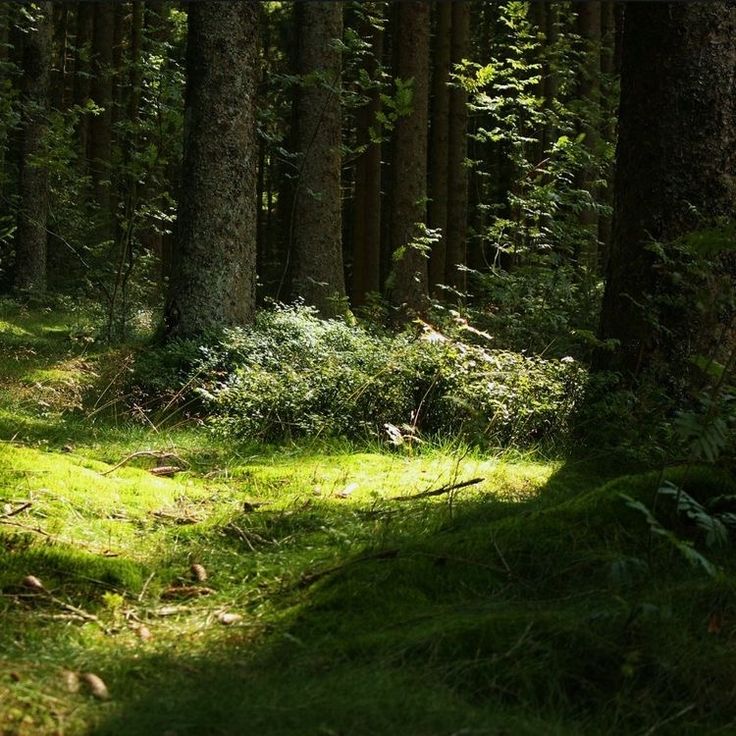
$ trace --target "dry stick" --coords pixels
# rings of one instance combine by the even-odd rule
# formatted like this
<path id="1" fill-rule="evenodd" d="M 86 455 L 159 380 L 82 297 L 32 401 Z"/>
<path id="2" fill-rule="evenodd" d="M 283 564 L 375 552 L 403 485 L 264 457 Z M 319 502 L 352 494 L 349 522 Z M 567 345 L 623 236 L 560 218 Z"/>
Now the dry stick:
<path id="1" fill-rule="evenodd" d="M 33 599 L 44 598 L 73 615 L 86 621 L 92 622 L 100 626 L 104 633 L 109 633 L 109 629 L 97 616 L 64 601 L 58 598 L 44 588 L 37 592 L 22 594 L 0 594 L 2 597 L 11 597 L 17 600 L 20 599 Z"/>
<path id="2" fill-rule="evenodd" d="M 186 466 L 190 465 L 187 462 L 174 453 L 145 450 L 132 453 L 124 458 L 113 467 L 101 473 L 101 475 L 107 475 L 126 464 L 133 459 L 140 457 L 153 457 L 160 460 L 163 459 L 175 459 Z"/>
<path id="3" fill-rule="evenodd" d="M 142 601 L 149 586 L 155 575 L 155 572 L 152 572 L 147 579 L 144 584 L 138 596 L 138 602 L 142 602 Z"/>
<path id="4" fill-rule="evenodd" d="M 308 587 L 323 578 L 329 575 L 340 572 L 356 564 L 367 561 L 386 559 L 395 559 L 399 554 L 398 549 L 389 549 L 365 555 L 336 566 L 312 573 L 307 573 L 303 574 L 297 584 L 297 587 Z"/>
<path id="5" fill-rule="evenodd" d="M 17 527 L 25 531 L 32 532 L 36 533 L 43 536 L 47 538 L 52 538 L 52 535 L 37 527 L 34 527 L 24 524 L 18 522 L 5 520 L 4 518 L 0 518 L 0 524 L 10 526 Z"/>
<path id="6" fill-rule="evenodd" d="M 16 515 L 26 510 L 32 506 L 32 502 L 28 501 L 23 503 L 18 508 L 6 513 L 0 514 L 0 519 L 5 519 Z"/>
<path id="7" fill-rule="evenodd" d="M 82 609 L 67 603 L 57 598 L 48 592 L 47 597 L 55 604 L 69 612 L 85 620 L 95 623 L 100 626 L 104 633 L 109 633 L 109 628 L 96 616 Z"/>
<path id="8" fill-rule="evenodd" d="M 448 484 L 436 489 L 425 491 L 417 494 L 400 496 L 394 497 L 390 500 L 405 501 L 425 498 L 442 495 L 447 493 L 484 482 L 485 478 L 480 477 L 457 483 Z"/>
<path id="9" fill-rule="evenodd" d="M 676 720 L 685 715 L 697 706 L 694 704 L 690 704 L 673 715 L 663 720 L 656 723 L 649 729 L 645 732 L 644 736 L 649 736 L 653 734 L 663 726 Z"/>

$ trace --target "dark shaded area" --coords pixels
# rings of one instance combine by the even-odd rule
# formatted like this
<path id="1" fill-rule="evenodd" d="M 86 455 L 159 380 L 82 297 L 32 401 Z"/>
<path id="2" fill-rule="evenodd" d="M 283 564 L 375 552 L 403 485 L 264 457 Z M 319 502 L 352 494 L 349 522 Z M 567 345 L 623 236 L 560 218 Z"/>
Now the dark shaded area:
<path id="1" fill-rule="evenodd" d="M 90 730 L 95 734 L 177 734 L 296 733 L 355 734 L 395 733 L 430 734 L 470 733 L 635 733 L 673 717 L 667 733 L 709 733 L 736 717 L 734 693 L 723 684 L 736 670 L 723 639 L 732 628 L 729 622 L 719 634 L 708 634 L 708 620 L 716 612 L 727 622 L 736 607 L 732 584 L 725 578 L 711 579 L 686 564 L 670 547 L 649 538 L 643 518 L 620 499 L 623 492 L 650 503 L 657 486 L 657 474 L 624 477 L 602 486 L 589 467 L 573 464 L 560 470 L 536 499 L 514 504 L 490 498 L 411 509 L 385 545 L 398 548 L 398 556 L 338 566 L 311 586 L 286 586 L 271 600 L 285 612 L 278 624 L 253 641 L 259 615 L 254 611 L 221 647 L 190 659 L 154 657 L 143 663 L 143 675 L 110 718 Z M 689 491 L 702 497 L 733 491 L 733 482 L 708 470 L 690 469 L 685 480 Z M 730 569 L 729 556 L 716 552 L 716 560 Z"/>

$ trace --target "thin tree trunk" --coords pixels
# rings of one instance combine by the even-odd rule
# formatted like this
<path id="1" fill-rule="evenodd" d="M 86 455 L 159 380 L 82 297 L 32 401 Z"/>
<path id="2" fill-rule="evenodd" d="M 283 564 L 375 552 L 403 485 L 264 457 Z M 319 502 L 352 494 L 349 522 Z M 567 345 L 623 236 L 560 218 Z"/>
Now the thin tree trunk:
<path id="1" fill-rule="evenodd" d="M 77 3 L 75 42 L 75 67 L 73 99 L 75 106 L 84 109 L 89 101 L 91 93 L 91 81 L 92 73 L 90 59 L 92 48 L 94 13 L 94 4 L 87 1 Z M 80 155 L 79 156 L 80 167 L 84 172 L 87 168 L 89 144 L 90 116 L 87 112 L 79 116 L 77 131 Z"/>
<path id="2" fill-rule="evenodd" d="M 396 71 L 399 78 L 412 81 L 412 112 L 397 122 L 394 139 L 391 229 L 391 245 L 393 261 L 390 289 L 392 304 L 399 309 L 399 316 L 404 319 L 415 313 L 422 313 L 426 310 L 428 298 L 428 269 L 426 252 L 418 246 L 418 240 L 423 237 L 427 219 L 427 181 L 429 50 L 429 5 L 421 0 L 406 0 L 397 5 L 397 18 Z"/>
<path id="3" fill-rule="evenodd" d="M 165 283 L 165 279 L 170 276 L 171 272 L 172 235 L 164 235 L 159 223 L 152 218 L 144 226 L 139 235 L 142 245 L 146 250 L 154 255 L 157 261 L 157 278 L 162 287 Z M 155 45 L 168 41 L 170 28 L 167 20 L 167 15 L 168 4 L 163 0 L 144 0 L 143 25 L 149 53 L 156 50 Z M 147 198 L 155 196 L 152 183 L 147 178 L 146 183 L 146 192 L 143 196 Z M 159 135 L 156 140 L 156 144 L 160 151 L 165 144 Z"/>
<path id="4" fill-rule="evenodd" d="M 166 308 L 166 327 L 169 336 L 193 336 L 230 326 L 246 324 L 253 318 L 256 298 L 256 123 L 255 118 L 258 75 L 258 9 L 255 3 L 238 3 L 209 1 L 189 4 L 189 36 L 187 54 L 187 86 L 185 108 L 185 143 L 182 187 L 178 217 L 178 253 Z"/>
<path id="5" fill-rule="evenodd" d="M 578 93 L 581 101 L 585 102 L 587 109 L 583 121 L 581 131 L 585 135 L 584 144 L 589 155 L 594 158 L 597 154 L 600 144 L 600 90 L 601 56 L 600 44 L 601 38 L 601 0 L 586 0 L 577 4 L 578 13 L 577 22 L 577 29 L 583 43 L 584 62 L 580 72 L 578 83 Z M 588 235 L 579 255 L 579 263 L 593 273 L 598 272 L 598 214 L 594 206 L 599 194 L 595 185 L 596 168 L 592 165 L 583 168 L 578 177 L 578 188 L 588 191 L 593 201 L 581 212 L 581 221 Z"/>
<path id="6" fill-rule="evenodd" d="M 548 111 L 552 110 L 559 93 L 559 77 L 556 66 L 557 60 L 555 50 L 557 46 L 559 37 L 559 6 L 553 2 L 546 4 L 545 23 L 545 44 L 547 52 L 547 62 L 545 66 L 543 84 L 543 93 L 545 101 L 545 106 Z M 542 153 L 546 152 L 557 137 L 557 130 L 552 117 L 548 115 L 542 138 Z"/>
<path id="7" fill-rule="evenodd" d="M 20 210 L 16 240 L 16 263 L 15 284 L 16 290 L 41 294 L 46 290 L 47 280 L 46 259 L 47 253 L 48 179 L 46 168 L 33 160 L 42 153 L 50 95 L 49 85 L 52 62 L 53 28 L 53 7 L 51 2 L 38 2 L 37 7 L 38 17 L 36 30 L 28 34 L 23 48 L 23 99 L 24 105 L 22 125 L 22 157 L 19 186 L 20 198 Z"/>
<path id="8" fill-rule="evenodd" d="M 112 154 L 113 54 L 115 19 L 115 4 L 108 2 L 95 2 L 94 17 L 91 99 L 102 111 L 90 117 L 89 124 L 89 155 L 95 198 L 101 211 L 102 235 L 110 235 L 110 218 L 111 194 L 109 182 Z"/>
<path id="9" fill-rule="evenodd" d="M 381 101 L 378 75 L 383 51 L 383 31 L 366 20 L 363 25 L 362 36 L 371 40 L 371 52 L 367 55 L 365 71 L 376 86 L 368 93 L 368 102 L 357 112 L 358 144 L 367 148 L 359 157 L 356 166 L 356 177 L 353 239 L 354 243 L 352 301 L 355 306 L 365 305 L 367 294 L 380 291 L 381 219 L 381 142 L 371 140 L 371 129 L 377 128 L 377 116 L 381 109 Z"/>
<path id="10" fill-rule="evenodd" d="M 614 141 L 616 133 L 615 117 L 617 100 L 613 100 L 613 91 L 615 83 L 616 4 L 613 0 L 604 0 L 601 7 L 601 73 L 605 91 L 601 98 L 602 106 L 602 134 L 607 142 Z M 612 231 L 612 216 L 604 213 L 599 219 L 598 234 L 600 252 L 598 260 L 602 271 L 606 271 Z M 608 208 L 613 206 L 614 166 L 610 165 L 606 174 L 606 187 L 603 199 Z"/>
<path id="11" fill-rule="evenodd" d="M 434 64 L 432 83 L 431 148 L 429 179 L 430 183 L 430 197 L 428 213 L 429 227 L 439 230 L 439 240 L 433 244 L 429 265 L 429 284 L 433 296 L 440 297 L 441 293 L 437 285 L 448 283 L 446 275 L 448 228 L 448 178 L 450 127 L 450 77 L 452 41 L 453 2 L 449 0 L 441 0 L 435 4 L 436 22 L 433 54 Z"/>
<path id="12" fill-rule="evenodd" d="M 53 12 L 54 37 L 53 41 L 55 56 L 51 73 L 51 106 L 55 109 L 62 110 L 66 108 L 67 102 L 65 95 L 67 78 L 66 69 L 67 46 L 68 40 L 69 6 L 67 2 L 54 3 Z"/>
<path id="13" fill-rule="evenodd" d="M 342 251 L 341 172 L 341 52 L 336 45 L 342 38 L 342 4 L 323 0 L 300 0 L 297 4 L 299 39 L 299 72 L 306 81 L 298 95 L 297 146 L 301 159 L 294 206 L 292 235 L 294 248 L 293 292 L 327 316 L 343 312 L 346 293 Z"/>
<path id="14" fill-rule="evenodd" d="M 463 294 L 466 290 L 466 250 L 468 207 L 468 173 L 466 168 L 468 115 L 467 102 L 467 92 L 456 83 L 452 88 L 450 96 L 450 123 L 449 142 L 447 255 L 445 279 L 447 284 Z M 452 4 L 452 65 L 458 65 L 467 57 L 470 38 L 470 3 L 466 0 L 455 0 Z"/>

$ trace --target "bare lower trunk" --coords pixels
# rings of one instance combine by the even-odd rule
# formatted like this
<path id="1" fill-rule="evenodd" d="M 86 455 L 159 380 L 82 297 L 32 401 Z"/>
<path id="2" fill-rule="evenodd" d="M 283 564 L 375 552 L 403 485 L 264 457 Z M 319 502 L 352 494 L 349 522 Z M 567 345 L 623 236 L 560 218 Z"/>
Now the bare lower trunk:
<path id="1" fill-rule="evenodd" d="M 656 241 L 666 250 L 674 239 L 723 218 L 732 218 L 736 205 L 736 8 L 731 1 L 707 3 L 673 3 L 645 2 L 628 4 L 623 44 L 623 63 L 612 248 L 602 318 L 602 337 L 618 339 L 621 347 L 614 353 L 600 356 L 599 364 L 631 376 L 656 366 L 670 372 L 692 354 L 713 348 L 714 319 L 729 320 L 734 314 L 709 315 L 694 304 L 676 309 L 678 295 L 689 286 L 670 278 L 649 246 Z M 714 277 L 726 278 L 729 292 L 733 290 L 733 255 L 714 255 Z M 671 307 L 654 316 L 647 299 L 659 296 Z"/>
<path id="2" fill-rule="evenodd" d="M 357 118 L 359 144 L 367 147 L 359 157 L 356 166 L 355 203 L 353 238 L 354 242 L 352 303 L 357 306 L 365 304 L 367 294 L 380 292 L 381 209 L 381 142 L 371 140 L 371 129 L 377 128 L 377 116 L 381 109 L 380 91 L 377 87 L 369 92 L 369 101 L 359 111 Z M 378 81 L 378 72 L 383 49 L 383 30 L 365 23 L 364 36 L 371 38 L 371 51 L 366 64 L 366 72 L 372 80 Z"/>
<path id="3" fill-rule="evenodd" d="M 426 311 L 428 299 L 428 274 L 426 244 L 422 244 L 427 220 L 426 186 L 427 172 L 429 47 L 429 5 L 419 0 L 407 0 L 397 5 L 397 76 L 403 80 L 412 82 L 412 112 L 397 122 L 394 139 L 391 223 L 391 244 L 393 263 L 390 287 L 391 300 L 403 318 Z"/>
<path id="4" fill-rule="evenodd" d="M 256 3 L 234 3 L 211 1 L 189 4 L 189 38 L 187 56 L 187 87 L 185 109 L 185 143 L 182 192 L 179 206 L 177 255 L 166 310 L 166 325 L 169 336 L 196 336 L 206 332 L 249 322 L 255 310 L 256 215 L 256 146 L 255 98 L 258 76 L 257 70 L 258 10 Z"/>
<path id="5" fill-rule="evenodd" d="M 433 296 L 441 296 L 438 285 L 447 283 L 446 278 L 448 213 L 448 178 L 450 119 L 450 80 L 453 3 L 448 0 L 442 0 L 435 5 L 436 18 L 435 39 L 433 54 L 434 66 L 432 80 L 431 150 L 429 175 L 430 185 L 430 196 L 428 216 L 430 227 L 439 231 L 439 239 L 433 245 L 429 263 L 429 282 Z"/>
<path id="6" fill-rule="evenodd" d="M 601 0 L 586 0 L 577 4 L 578 12 L 577 29 L 583 43 L 584 62 L 580 70 L 578 92 L 580 99 L 586 106 L 581 131 L 584 135 L 584 144 L 589 155 L 594 158 L 597 154 L 600 144 L 600 90 L 601 56 L 600 48 L 601 34 Z M 588 165 L 579 173 L 577 184 L 579 188 L 589 192 L 592 200 L 581 212 L 581 220 L 585 230 L 587 239 L 581 246 L 578 261 L 592 273 L 598 272 L 598 215 L 595 205 L 599 195 L 595 183 L 597 173 L 595 165 Z"/>
<path id="7" fill-rule="evenodd" d="M 297 104 L 297 148 L 301 157 L 294 207 L 292 236 L 294 249 L 293 292 L 326 316 L 344 311 L 345 285 L 342 251 L 341 178 L 341 53 L 337 45 L 342 37 L 342 3 L 317 0 L 301 0 L 297 3 L 299 38 L 299 70 L 303 80 Z"/>
<path id="8" fill-rule="evenodd" d="M 115 4 L 107 2 L 95 3 L 94 17 L 92 78 L 90 91 L 92 101 L 102 110 L 89 119 L 89 144 L 88 152 L 94 188 L 95 198 L 100 208 L 103 225 L 102 234 L 109 235 L 110 221 L 111 194 L 109 181 L 112 153 L 113 54 L 115 19 Z"/>
<path id="9" fill-rule="evenodd" d="M 466 253 L 468 190 L 468 178 L 466 165 L 468 113 L 467 106 L 467 93 L 461 86 L 454 84 L 450 96 L 450 119 L 448 181 L 448 217 L 447 236 L 446 283 L 461 293 L 466 291 Z M 467 57 L 470 37 L 470 3 L 466 0 L 454 0 L 452 15 L 452 65 L 458 65 Z"/>
<path id="10" fill-rule="evenodd" d="M 42 153 L 49 103 L 49 84 L 52 59 L 53 9 L 51 2 L 39 2 L 36 9 L 41 14 L 37 21 L 36 30 L 27 35 L 23 51 L 23 90 L 24 108 L 22 126 L 22 156 L 19 187 L 20 193 L 20 211 L 16 236 L 16 261 L 15 288 L 21 291 L 43 293 L 46 288 L 47 275 L 46 271 L 48 198 L 48 177 L 45 167 L 34 160 Z"/>

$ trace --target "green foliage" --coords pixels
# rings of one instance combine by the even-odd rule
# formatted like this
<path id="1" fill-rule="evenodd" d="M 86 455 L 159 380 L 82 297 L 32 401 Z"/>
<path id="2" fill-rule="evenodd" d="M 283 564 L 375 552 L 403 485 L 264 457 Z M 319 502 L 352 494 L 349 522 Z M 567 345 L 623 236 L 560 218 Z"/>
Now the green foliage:
<path id="1" fill-rule="evenodd" d="M 476 236 L 492 248 L 495 258 L 509 256 L 517 260 L 542 260 L 552 252 L 577 260 L 583 252 L 597 250 L 597 235 L 581 222 L 581 214 L 587 211 L 603 214 L 609 213 L 604 196 L 607 170 L 613 155 L 611 143 L 602 141 L 597 151 L 585 145 L 585 134 L 578 132 L 582 123 L 600 123 L 600 102 L 575 100 L 574 95 L 581 58 L 578 40 L 572 30 L 574 15 L 562 6 L 558 8 L 560 19 L 556 41 L 546 41 L 543 32 L 530 21 L 528 4 L 520 2 L 507 2 L 498 5 L 493 58 L 486 65 L 467 62 L 456 71 L 456 80 L 470 92 L 471 108 L 482 121 L 474 134 L 482 159 L 476 162 L 481 182 L 485 182 L 481 203 L 487 226 Z M 555 99 L 544 99 L 540 85 L 544 74 L 554 75 L 557 92 Z M 581 188 L 579 175 L 584 171 L 593 173 L 593 190 Z M 539 148 L 542 131 L 554 134 L 546 149 Z M 502 180 L 508 191 L 493 191 L 493 181 Z"/>
<path id="2" fill-rule="evenodd" d="M 475 274 L 472 280 L 474 297 L 463 310 L 470 322 L 492 336 L 494 346 L 514 351 L 550 357 L 563 357 L 569 354 L 580 360 L 587 360 L 596 346 L 597 318 L 602 297 L 602 284 L 581 278 L 578 270 L 558 256 L 551 256 L 543 263 L 537 262 L 519 266 L 508 271 L 496 267 L 483 274 Z"/>
<path id="3" fill-rule="evenodd" d="M 431 435 L 462 435 L 474 442 L 491 445 L 515 443 L 529 445 L 544 441 L 562 444 L 567 436 L 569 418 L 581 393 L 586 373 L 574 360 L 545 360 L 502 351 L 493 351 L 452 338 L 427 328 L 420 338 L 408 333 L 393 337 L 335 320 L 321 320 L 308 308 L 281 308 L 259 314 L 254 329 L 231 331 L 218 346 L 204 348 L 190 375 L 215 416 L 214 423 L 223 432 L 241 437 L 274 439 L 284 437 L 331 435 L 354 437 L 384 437 L 386 425 L 413 427 Z M 178 343 L 161 353 L 163 375 L 171 376 L 170 366 L 192 347 Z M 155 374 L 160 371 L 148 363 L 145 372 Z"/>

